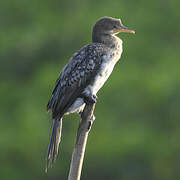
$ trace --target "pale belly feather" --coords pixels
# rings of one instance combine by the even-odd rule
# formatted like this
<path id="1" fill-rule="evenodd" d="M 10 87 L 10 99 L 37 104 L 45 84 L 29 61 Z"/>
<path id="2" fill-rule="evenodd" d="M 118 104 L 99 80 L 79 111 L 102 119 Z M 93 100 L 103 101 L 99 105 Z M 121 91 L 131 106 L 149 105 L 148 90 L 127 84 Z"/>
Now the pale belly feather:
<path id="1" fill-rule="evenodd" d="M 107 80 L 110 75 L 111 74 L 115 64 L 116 63 L 111 61 L 102 63 L 100 71 L 95 78 L 95 80 L 93 84 L 88 86 L 88 87 L 86 88 L 91 89 L 92 94 L 95 94 L 96 95 L 99 90 L 104 84 Z"/>

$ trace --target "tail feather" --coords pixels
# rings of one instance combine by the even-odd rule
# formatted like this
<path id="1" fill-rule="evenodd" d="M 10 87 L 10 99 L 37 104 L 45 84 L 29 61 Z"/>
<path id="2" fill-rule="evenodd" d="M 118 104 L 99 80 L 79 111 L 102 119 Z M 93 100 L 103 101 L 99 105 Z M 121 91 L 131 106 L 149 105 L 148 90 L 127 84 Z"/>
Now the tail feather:
<path id="1" fill-rule="evenodd" d="M 47 160 L 46 169 L 45 171 L 47 172 L 48 169 L 51 165 L 52 167 L 53 162 L 55 161 L 58 154 L 59 142 L 60 144 L 61 139 L 62 123 L 62 118 L 57 118 L 59 119 L 53 119 L 52 127 L 51 132 L 50 139 L 48 147 L 47 155 L 46 160 Z"/>

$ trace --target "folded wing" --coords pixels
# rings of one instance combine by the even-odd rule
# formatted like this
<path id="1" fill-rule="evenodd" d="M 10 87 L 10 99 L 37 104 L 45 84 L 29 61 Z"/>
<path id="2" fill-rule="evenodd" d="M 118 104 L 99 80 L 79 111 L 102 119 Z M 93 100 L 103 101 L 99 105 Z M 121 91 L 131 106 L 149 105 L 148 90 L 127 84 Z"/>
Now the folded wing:
<path id="1" fill-rule="evenodd" d="M 55 84 L 55 86 L 49 101 L 47 105 L 47 110 L 51 110 L 53 118 L 58 117 L 62 117 L 64 114 L 73 103 L 80 95 L 86 86 L 92 82 L 98 71 L 102 62 L 103 51 L 103 47 L 100 47 L 103 45 L 98 45 L 93 43 L 86 46 L 82 48 L 76 53 L 75 53 L 63 69 L 58 78 Z"/>

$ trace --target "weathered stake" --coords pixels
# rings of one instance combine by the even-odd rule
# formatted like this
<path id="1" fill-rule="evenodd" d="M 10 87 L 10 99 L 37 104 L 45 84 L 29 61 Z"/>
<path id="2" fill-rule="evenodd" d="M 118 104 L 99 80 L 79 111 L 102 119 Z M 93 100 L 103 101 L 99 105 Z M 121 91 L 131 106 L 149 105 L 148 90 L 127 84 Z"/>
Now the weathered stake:
<path id="1" fill-rule="evenodd" d="M 72 156 L 68 180 L 80 180 L 81 173 L 84 156 L 85 152 L 88 135 L 89 132 L 91 128 L 92 122 L 93 124 L 93 119 L 92 117 L 94 112 L 95 104 L 87 104 L 84 109 L 83 113 L 82 114 L 82 120 L 80 121 L 77 133 L 74 149 Z"/>

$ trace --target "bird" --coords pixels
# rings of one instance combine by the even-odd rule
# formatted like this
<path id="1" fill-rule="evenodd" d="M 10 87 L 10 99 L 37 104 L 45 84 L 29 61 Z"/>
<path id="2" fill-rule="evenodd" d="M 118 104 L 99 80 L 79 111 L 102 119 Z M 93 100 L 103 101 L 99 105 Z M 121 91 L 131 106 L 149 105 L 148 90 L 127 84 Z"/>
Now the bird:
<path id="1" fill-rule="evenodd" d="M 122 24 L 121 19 L 109 17 L 105 16 L 98 19 L 92 29 L 92 42 L 82 47 L 81 49 L 74 53 L 62 70 L 58 78 L 55 83 L 55 85 L 47 105 L 47 111 L 50 111 L 52 116 L 52 124 L 50 138 L 48 146 L 46 161 L 47 161 L 46 167 L 46 171 L 53 164 L 57 157 L 58 153 L 59 144 L 61 140 L 62 122 L 63 116 L 67 114 L 73 113 L 77 113 L 81 114 L 84 108 L 87 103 L 96 103 L 97 99 L 97 94 L 104 84 L 112 72 L 115 65 L 121 57 L 122 51 L 122 40 L 115 35 L 121 32 L 135 33 L 135 31 L 126 27 Z"/>

